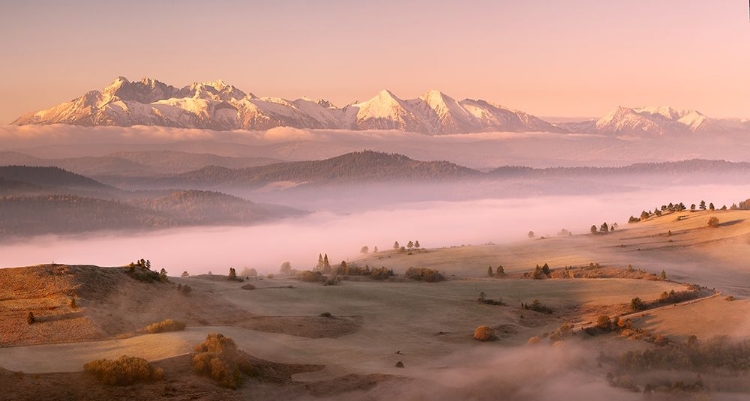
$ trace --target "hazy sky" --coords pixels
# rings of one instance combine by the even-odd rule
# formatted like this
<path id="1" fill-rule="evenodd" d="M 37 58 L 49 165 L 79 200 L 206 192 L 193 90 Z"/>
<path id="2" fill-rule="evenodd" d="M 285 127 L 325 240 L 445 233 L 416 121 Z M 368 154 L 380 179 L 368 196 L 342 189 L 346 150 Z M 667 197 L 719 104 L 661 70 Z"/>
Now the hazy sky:
<path id="1" fill-rule="evenodd" d="M 105 86 L 120 74 L 134 81 L 147 76 L 178 86 L 220 78 L 258 96 L 326 98 L 339 105 L 371 97 L 385 87 L 403 98 L 416 97 L 433 87 L 459 98 L 481 98 L 539 115 L 574 116 L 601 116 L 617 105 L 633 106 L 666 104 L 681 108 L 694 108 L 714 117 L 750 117 L 750 25 L 746 0 L 649 0 L 608 1 L 596 0 L 465 0 L 461 1 L 409 0 L 358 1 L 346 0 L 128 1 L 124 2 L 4 0 L 0 5 L 0 122 L 9 122 L 25 112 L 46 108 Z"/>

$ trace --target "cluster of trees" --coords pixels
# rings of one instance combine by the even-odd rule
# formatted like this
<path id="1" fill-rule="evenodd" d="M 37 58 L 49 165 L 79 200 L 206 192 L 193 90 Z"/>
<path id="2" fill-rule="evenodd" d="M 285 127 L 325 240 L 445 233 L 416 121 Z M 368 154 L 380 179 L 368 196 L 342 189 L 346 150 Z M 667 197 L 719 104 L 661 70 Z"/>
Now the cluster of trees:
<path id="1" fill-rule="evenodd" d="M 319 253 L 318 262 L 314 270 L 315 271 L 320 272 L 324 274 L 330 274 L 331 272 L 331 266 L 329 262 L 328 256 L 327 254 L 323 255 Z"/>
<path id="2" fill-rule="evenodd" d="M 413 242 L 409 240 L 405 247 L 400 245 L 398 241 L 395 241 L 393 245 L 393 249 L 398 250 L 404 251 L 408 249 L 409 250 L 416 249 L 418 250 L 421 246 L 418 240 Z"/>
<path id="3" fill-rule="evenodd" d="M 611 224 L 613 225 L 609 225 L 605 222 L 597 229 L 596 225 L 591 225 L 590 230 L 591 234 L 604 234 L 615 231 L 616 228 L 617 230 L 618 224 L 616 223 Z"/>
<path id="4" fill-rule="evenodd" d="M 653 212 L 643 210 L 639 218 L 632 216 L 629 219 L 628 223 L 634 223 L 645 220 L 653 216 L 660 217 L 666 212 L 677 212 L 684 211 L 688 209 L 683 202 L 678 203 L 670 203 L 667 205 L 661 205 L 661 207 L 655 207 Z M 717 209 L 712 202 L 708 203 L 702 199 L 697 206 L 696 204 L 691 204 L 689 209 L 694 212 L 696 209 L 713 211 Z M 735 204 L 728 208 L 733 210 L 739 207 Z M 728 210 L 727 206 L 723 205 L 719 210 Z M 750 208 L 750 203 L 747 207 Z"/>
<path id="5" fill-rule="evenodd" d="M 492 266 L 488 266 L 488 276 L 491 277 L 498 277 L 498 278 L 506 276 L 503 265 L 499 265 L 496 269 L 496 270 L 493 274 L 493 270 Z"/>
<path id="6" fill-rule="evenodd" d="M 174 226 L 178 224 L 175 220 L 151 211 L 143 210 L 117 201 L 89 198 L 71 195 L 49 194 L 51 195 L 0 197 L 0 220 L 4 221 L 0 229 L 0 236 L 5 235 L 22 236 L 26 235 L 79 233 L 90 231 L 118 229 L 139 229 L 162 228 Z"/>
<path id="7" fill-rule="evenodd" d="M 360 253 L 365 254 L 369 253 L 369 248 L 368 246 L 364 246 L 360 249 Z M 377 253 L 378 251 L 378 247 L 376 246 L 374 246 L 373 251 L 373 253 Z"/>
<path id="8" fill-rule="evenodd" d="M 730 210 L 750 210 L 750 199 L 747 199 L 747 200 L 739 202 L 739 205 L 735 204 L 733 204 L 730 208 Z"/>
<path id="9" fill-rule="evenodd" d="M 548 278 L 551 276 L 551 270 L 548 265 L 546 262 L 541 268 L 538 264 L 536 266 L 534 272 L 531 273 L 531 278 L 535 279 L 539 279 Z"/>
<path id="10" fill-rule="evenodd" d="M 658 300 L 656 300 L 649 302 L 644 301 L 638 297 L 632 298 L 630 305 L 630 309 L 634 311 L 641 311 L 664 305 L 682 302 L 698 298 L 701 294 L 700 287 L 696 285 L 692 285 L 688 290 L 682 291 L 677 291 L 672 290 L 669 292 L 663 292 Z M 663 270 L 662 276 L 666 280 L 666 275 Z"/>
<path id="11" fill-rule="evenodd" d="M 695 336 L 691 336 L 685 343 L 681 344 L 673 342 L 667 342 L 664 346 L 640 351 L 629 351 L 622 354 L 618 361 L 619 367 L 626 370 L 641 372 L 645 369 L 685 370 L 702 371 L 709 369 L 726 369 L 734 371 L 750 371 L 750 339 L 739 340 L 724 336 L 715 337 L 706 341 L 699 341 Z"/>
<path id="12" fill-rule="evenodd" d="M 343 260 L 340 265 L 332 269 L 332 274 L 339 276 L 361 276 L 370 277 L 374 279 L 386 279 L 395 275 L 392 269 L 388 269 L 384 266 L 380 268 L 370 268 L 368 264 L 364 268 L 354 265 L 349 265 Z"/>
<path id="13" fill-rule="evenodd" d="M 416 281 L 435 282 L 439 282 L 445 280 L 445 278 L 439 271 L 435 269 L 423 268 L 419 268 L 409 267 L 405 273 L 405 277 Z"/>
<path id="14" fill-rule="evenodd" d="M 168 282 L 168 274 L 166 270 L 162 268 L 159 273 L 151 270 L 151 262 L 145 259 L 141 259 L 130 263 L 127 267 L 127 274 L 138 281 L 150 283 L 156 281 L 164 283 Z"/>
<path id="15" fill-rule="evenodd" d="M 139 382 L 149 382 L 163 379 L 164 373 L 163 369 L 151 366 L 147 360 L 139 357 L 132 357 L 124 355 L 115 360 L 102 359 L 89 362 L 84 365 L 84 371 L 95 376 L 99 382 L 110 385 L 127 385 Z"/>

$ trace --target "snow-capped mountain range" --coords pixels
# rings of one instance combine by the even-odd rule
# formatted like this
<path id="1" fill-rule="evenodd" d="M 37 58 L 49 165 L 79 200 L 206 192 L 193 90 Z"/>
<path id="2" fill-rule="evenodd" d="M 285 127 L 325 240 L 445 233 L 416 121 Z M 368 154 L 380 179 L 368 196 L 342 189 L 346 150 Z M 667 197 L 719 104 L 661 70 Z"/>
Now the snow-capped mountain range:
<path id="1" fill-rule="evenodd" d="M 13 125 L 31 125 L 66 124 L 86 126 L 124 126 L 143 125 L 220 130 L 266 130 L 280 126 L 309 129 L 398 130 L 434 135 L 485 132 L 564 132 L 602 133 L 619 135 L 636 134 L 663 135 L 722 130 L 750 129 L 750 122 L 713 120 L 696 111 L 678 111 L 667 107 L 631 108 L 619 107 L 598 121 L 552 124 L 526 113 L 481 100 L 466 99 L 458 101 L 437 90 L 431 90 L 416 99 L 401 99 L 388 90 L 383 90 L 371 99 L 339 108 L 324 100 L 315 101 L 305 98 L 292 100 L 270 97 L 258 97 L 220 81 L 197 83 L 179 88 L 148 78 L 134 82 L 120 76 L 102 91 L 91 91 L 80 97 L 45 110 L 28 114 L 13 121 Z"/>

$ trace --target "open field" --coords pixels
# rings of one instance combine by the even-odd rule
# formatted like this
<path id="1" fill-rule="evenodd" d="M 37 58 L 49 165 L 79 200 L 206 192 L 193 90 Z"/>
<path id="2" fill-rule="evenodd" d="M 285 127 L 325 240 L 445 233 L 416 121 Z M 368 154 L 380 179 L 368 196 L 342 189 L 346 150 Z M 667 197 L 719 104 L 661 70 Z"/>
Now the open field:
<path id="1" fill-rule="evenodd" d="M 598 391 L 612 391 L 623 399 L 631 399 L 606 385 L 607 366 L 597 367 L 596 356 L 601 352 L 653 349 L 656 345 L 644 339 L 662 336 L 682 344 L 691 334 L 703 341 L 720 334 L 746 338 L 749 331 L 746 271 L 741 263 L 750 233 L 750 224 L 744 221 L 749 211 L 679 213 L 621 227 L 613 233 L 529 240 L 505 245 L 466 246 L 403 252 L 388 250 L 351 260 L 350 264 L 392 268 L 400 276 L 409 266 L 439 269 L 449 280 L 437 283 L 413 282 L 401 276 L 384 282 L 355 276 L 331 287 L 283 276 L 234 282 L 221 275 L 171 278 L 169 283 L 140 283 L 127 276 L 121 268 L 52 265 L 0 270 L 3 290 L 0 306 L 3 342 L 0 351 L 0 367 L 43 377 L 80 372 L 84 363 L 94 359 L 132 355 L 167 364 L 185 355 L 210 332 L 220 332 L 234 339 L 240 349 L 259 359 L 290 365 L 321 366 L 315 370 L 297 370 L 284 385 L 253 384 L 270 398 L 292 393 L 296 397 L 311 396 L 310 389 L 326 388 L 345 398 L 380 398 L 412 390 L 415 397 L 465 398 L 464 384 L 486 377 L 475 369 L 496 370 L 510 363 L 524 366 L 542 360 L 551 367 L 540 374 L 546 383 L 561 380 L 597 386 Z M 708 299 L 648 310 L 633 318 L 632 329 L 644 333 L 635 339 L 594 330 L 598 315 L 617 316 L 629 311 L 630 301 L 637 296 L 646 302 L 658 300 L 664 293 L 685 291 L 684 280 L 716 287 L 725 293 Z M 565 267 L 615 278 L 561 278 L 536 280 L 519 277 L 544 262 L 558 272 Z M 145 325 L 167 318 L 179 318 L 189 323 L 185 331 L 144 335 Z M 510 379 L 494 384 L 522 399 L 538 399 L 541 393 L 524 394 L 530 382 L 518 386 Z M 669 280 L 625 278 L 631 263 L 636 274 L 639 269 L 656 274 L 665 269 Z M 497 340 L 482 344 L 471 337 L 478 325 L 493 329 Z M 572 324 L 562 346 L 551 346 L 560 326 Z M 535 300 L 552 309 L 551 315 L 521 308 Z M 508 277 L 487 277 L 487 266 L 503 265 Z M 709 229 L 704 222 L 714 214 L 728 224 Z M 505 305 L 477 303 L 480 293 Z M 29 326 L 23 317 L 33 310 L 40 320 Z M 531 337 L 541 337 L 541 348 L 526 346 Z M 79 306 L 74 310 L 68 304 L 71 294 L 76 294 Z M 179 293 L 177 286 L 191 286 L 190 296 Z M 477 379 L 465 377 L 459 372 L 475 372 Z M 531 384 L 540 393 L 549 387 Z M 734 294 L 735 302 L 724 299 Z"/>

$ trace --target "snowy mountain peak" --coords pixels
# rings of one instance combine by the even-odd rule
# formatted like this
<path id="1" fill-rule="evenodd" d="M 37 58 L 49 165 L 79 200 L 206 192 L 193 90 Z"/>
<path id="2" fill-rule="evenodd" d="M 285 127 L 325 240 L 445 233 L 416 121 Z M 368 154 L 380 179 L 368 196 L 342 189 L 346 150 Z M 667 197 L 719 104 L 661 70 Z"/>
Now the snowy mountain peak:
<path id="1" fill-rule="evenodd" d="M 265 130 L 281 126 L 307 129 L 400 130 L 433 135 L 470 133 L 486 131 L 515 132 L 545 131 L 562 133 L 561 129 L 525 113 L 511 110 L 480 100 L 457 101 L 444 93 L 433 89 L 416 99 L 401 99 L 389 90 L 383 90 L 367 101 L 354 103 L 340 109 L 327 100 L 314 101 L 309 99 L 288 100 L 272 97 L 259 98 L 222 81 L 196 82 L 181 88 L 176 88 L 154 79 L 144 78 L 139 81 L 130 81 L 124 77 L 118 77 L 101 91 L 91 91 L 80 97 L 51 108 L 22 116 L 13 123 L 17 125 L 38 124 L 54 124 L 127 126 L 140 125 L 223 130 L 245 129 L 250 130 Z"/>
<path id="2" fill-rule="evenodd" d="M 619 106 L 610 113 L 598 120 L 595 125 L 596 130 L 604 133 L 627 134 L 643 134 L 658 135 L 681 134 L 712 129 L 716 129 L 705 115 L 694 110 L 678 110 L 668 106 L 656 106 L 633 108 Z"/>

